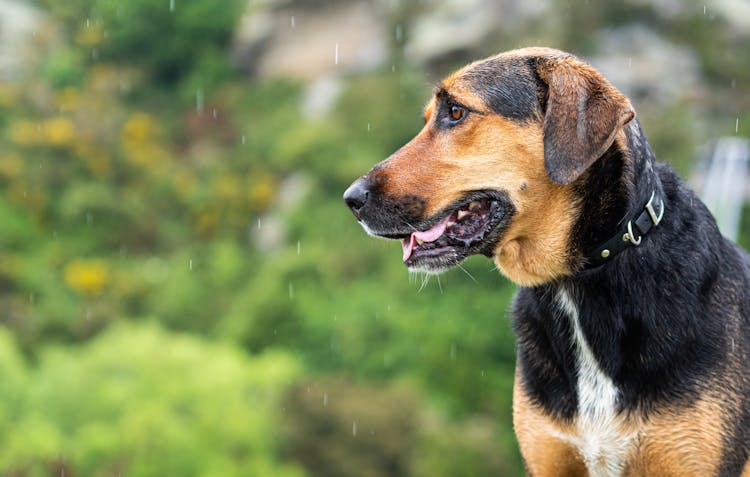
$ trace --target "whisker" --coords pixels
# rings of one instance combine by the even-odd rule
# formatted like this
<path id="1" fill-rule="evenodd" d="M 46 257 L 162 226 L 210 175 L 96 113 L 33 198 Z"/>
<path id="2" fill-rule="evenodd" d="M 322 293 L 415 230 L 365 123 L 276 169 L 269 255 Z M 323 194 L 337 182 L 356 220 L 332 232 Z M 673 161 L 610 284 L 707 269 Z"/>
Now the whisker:
<path id="1" fill-rule="evenodd" d="M 422 291 L 427 285 L 429 282 L 431 277 L 429 274 L 425 273 L 423 276 L 422 283 L 419 289 L 418 288 L 418 293 Z"/>
<path id="2" fill-rule="evenodd" d="M 459 268 L 476 284 L 478 284 L 478 281 L 473 277 L 471 273 L 467 270 L 459 263 L 458 265 L 457 263 L 458 268 Z"/>

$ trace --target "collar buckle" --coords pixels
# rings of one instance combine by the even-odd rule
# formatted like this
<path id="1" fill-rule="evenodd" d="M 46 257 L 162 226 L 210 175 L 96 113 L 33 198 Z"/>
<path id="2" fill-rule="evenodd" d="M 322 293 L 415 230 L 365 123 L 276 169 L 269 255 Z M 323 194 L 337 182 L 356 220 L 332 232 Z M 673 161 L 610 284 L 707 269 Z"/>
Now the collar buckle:
<path id="1" fill-rule="evenodd" d="M 630 245 L 636 246 L 640 245 L 643 237 L 654 227 L 659 225 L 663 218 L 665 211 L 665 205 L 662 197 L 658 198 L 658 208 L 654 207 L 656 195 L 654 190 L 647 203 L 636 218 L 632 219 L 627 222 L 626 230 L 619 233 L 600 245 L 594 252 L 587 255 L 594 264 L 601 263 L 613 257 Z"/>
<path id="2" fill-rule="evenodd" d="M 655 190 L 651 195 L 651 196 L 648 202 L 645 206 L 646 211 L 647 211 L 654 226 L 658 226 L 662 219 L 664 214 L 664 206 L 663 201 L 661 198 L 659 207 L 660 211 L 659 215 L 657 216 L 654 210 L 652 203 L 655 195 Z"/>

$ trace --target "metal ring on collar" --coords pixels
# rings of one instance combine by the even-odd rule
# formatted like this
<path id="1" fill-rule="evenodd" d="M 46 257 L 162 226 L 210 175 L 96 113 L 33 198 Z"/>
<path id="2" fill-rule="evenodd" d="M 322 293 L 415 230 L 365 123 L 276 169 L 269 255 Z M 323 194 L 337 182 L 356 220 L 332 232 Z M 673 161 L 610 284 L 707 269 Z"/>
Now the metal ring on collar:
<path id="1" fill-rule="evenodd" d="M 637 246 L 641 243 L 642 237 L 640 235 L 636 241 L 635 236 L 632 227 L 632 221 L 633 220 L 629 221 L 627 226 L 628 232 L 623 235 L 623 241 L 630 241 L 633 245 Z"/>

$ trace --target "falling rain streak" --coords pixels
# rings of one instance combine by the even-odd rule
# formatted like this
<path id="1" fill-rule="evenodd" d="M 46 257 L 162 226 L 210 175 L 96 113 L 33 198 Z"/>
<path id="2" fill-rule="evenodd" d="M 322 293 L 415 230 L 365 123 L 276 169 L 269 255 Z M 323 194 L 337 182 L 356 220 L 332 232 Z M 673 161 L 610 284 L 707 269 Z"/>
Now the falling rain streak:
<path id="1" fill-rule="evenodd" d="M 335 45 L 335 64 L 338 65 L 339 57 L 339 45 L 337 42 Z"/>
<path id="2" fill-rule="evenodd" d="M 170 0 L 169 5 L 169 10 L 170 12 L 174 12 L 175 6 L 175 0 Z"/>
<path id="3" fill-rule="evenodd" d="M 204 104 L 204 93 L 202 88 L 199 88 L 196 92 L 196 112 L 201 113 L 203 112 Z"/>

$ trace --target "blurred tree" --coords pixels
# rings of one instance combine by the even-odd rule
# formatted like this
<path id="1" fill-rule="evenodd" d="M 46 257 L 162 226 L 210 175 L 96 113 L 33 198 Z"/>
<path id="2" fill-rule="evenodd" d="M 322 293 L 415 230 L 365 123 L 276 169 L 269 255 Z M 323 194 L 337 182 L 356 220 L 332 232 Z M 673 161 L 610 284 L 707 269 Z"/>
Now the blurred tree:
<path id="1" fill-rule="evenodd" d="M 282 462 L 277 456 L 277 401 L 284 390 L 300 372 L 299 363 L 285 352 L 272 351 L 250 358 L 235 348 L 182 335 L 169 334 L 154 325 L 114 327 L 86 346 L 75 350 L 48 349 L 41 355 L 38 369 L 28 370 L 7 332 L 0 330 L 0 367 L 4 375 L 0 388 L 0 438 L 4 444 L 0 452 L 0 471 L 3 475 L 58 476 L 61 466 L 66 475 L 191 476 L 230 476 L 267 475 L 298 477 L 305 475 L 300 469 Z"/>
<path id="2" fill-rule="evenodd" d="M 173 84 L 192 74 L 198 74 L 207 84 L 214 84 L 228 73 L 228 61 L 216 61 L 216 58 L 226 58 L 226 48 L 231 40 L 235 25 L 246 5 L 242 0 L 223 0 L 220 6 L 210 0 L 130 0 L 126 2 L 115 0 L 43 0 L 44 5 L 58 18 L 63 20 L 79 45 L 90 52 L 90 57 L 98 61 L 126 63 L 141 68 L 154 80 L 166 84 Z"/>

